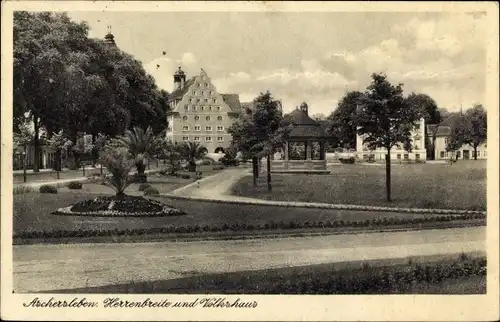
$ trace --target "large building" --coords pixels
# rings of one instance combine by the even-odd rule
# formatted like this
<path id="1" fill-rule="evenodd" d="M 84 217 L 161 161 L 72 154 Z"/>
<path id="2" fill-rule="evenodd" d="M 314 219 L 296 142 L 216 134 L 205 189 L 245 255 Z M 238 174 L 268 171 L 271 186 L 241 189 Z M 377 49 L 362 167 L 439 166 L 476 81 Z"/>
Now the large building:
<path id="1" fill-rule="evenodd" d="M 438 125 L 427 125 L 427 131 L 428 141 L 432 142 L 433 135 L 435 135 L 434 150 L 434 160 L 443 160 L 453 158 L 460 160 L 467 160 L 474 159 L 474 150 L 472 146 L 465 144 L 456 151 L 447 151 L 447 145 L 452 133 L 452 126 L 457 116 L 451 116 Z M 477 159 L 487 159 L 487 143 L 485 142 L 478 146 L 477 151 Z M 431 150 L 432 148 L 432 144 L 430 144 Z"/>
<path id="2" fill-rule="evenodd" d="M 426 158 L 425 137 L 425 120 L 422 118 L 416 125 L 412 132 L 412 148 L 411 152 L 404 150 L 403 143 L 398 144 L 394 147 L 391 150 L 390 156 L 391 160 L 402 160 L 400 161 L 408 160 L 421 161 L 425 162 Z M 356 137 L 356 154 L 361 159 L 368 160 L 372 154 L 375 161 L 380 161 L 385 160 L 385 156 L 387 153 L 385 148 L 378 148 L 370 151 L 366 144 L 364 144 L 362 136 L 358 134 Z"/>
<path id="3" fill-rule="evenodd" d="M 170 110 L 167 117 L 168 123 L 167 134 L 167 139 L 177 143 L 193 142 L 197 142 L 207 149 L 207 153 L 223 153 L 232 140 L 232 136 L 228 133 L 228 129 L 239 115 L 241 111 L 241 106 L 238 94 L 223 94 L 219 93 L 206 72 L 202 69 L 199 75 L 194 76 L 186 81 L 186 73 L 179 67 L 178 71 L 174 74 L 174 90 L 169 98 L 169 104 Z"/>

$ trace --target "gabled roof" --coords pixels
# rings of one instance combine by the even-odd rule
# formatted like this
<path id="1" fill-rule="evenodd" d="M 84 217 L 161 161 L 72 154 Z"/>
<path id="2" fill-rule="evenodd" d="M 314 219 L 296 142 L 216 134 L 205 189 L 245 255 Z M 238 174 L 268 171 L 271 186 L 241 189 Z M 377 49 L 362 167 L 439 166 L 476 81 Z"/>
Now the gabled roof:
<path id="1" fill-rule="evenodd" d="M 169 101 L 175 100 L 176 99 L 180 99 L 188 92 L 190 87 L 193 85 L 195 78 L 196 77 L 191 77 L 193 78 L 188 79 L 182 89 L 178 89 L 173 92 L 169 95 Z"/>
<path id="2" fill-rule="evenodd" d="M 224 102 L 228 105 L 233 113 L 240 113 L 241 111 L 241 104 L 239 100 L 239 95 L 237 94 L 221 94 L 222 97 Z"/>
<path id="3" fill-rule="evenodd" d="M 428 136 L 432 136 L 433 132 L 436 131 L 436 127 L 437 129 L 436 135 L 437 137 L 444 136 L 450 136 L 451 134 L 451 127 L 446 125 L 437 125 L 433 124 L 431 125 L 427 125 L 427 134 Z"/>

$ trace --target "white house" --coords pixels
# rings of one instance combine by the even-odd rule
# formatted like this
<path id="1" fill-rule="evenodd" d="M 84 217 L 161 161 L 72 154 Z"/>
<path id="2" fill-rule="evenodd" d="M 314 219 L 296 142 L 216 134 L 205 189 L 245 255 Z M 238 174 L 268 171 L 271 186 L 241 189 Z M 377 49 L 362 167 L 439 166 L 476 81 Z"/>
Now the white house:
<path id="1" fill-rule="evenodd" d="M 425 162 L 426 158 L 425 139 L 425 120 L 422 118 L 416 125 L 412 132 L 412 151 L 410 152 L 404 150 L 402 142 L 391 149 L 390 156 L 391 160 L 413 160 L 417 161 L 419 160 Z M 363 139 L 361 135 L 357 134 L 356 139 L 356 153 L 359 159 L 368 160 L 372 154 L 376 162 L 377 161 L 383 161 L 387 152 L 385 148 L 378 148 L 370 151 L 366 144 L 363 143 Z"/>

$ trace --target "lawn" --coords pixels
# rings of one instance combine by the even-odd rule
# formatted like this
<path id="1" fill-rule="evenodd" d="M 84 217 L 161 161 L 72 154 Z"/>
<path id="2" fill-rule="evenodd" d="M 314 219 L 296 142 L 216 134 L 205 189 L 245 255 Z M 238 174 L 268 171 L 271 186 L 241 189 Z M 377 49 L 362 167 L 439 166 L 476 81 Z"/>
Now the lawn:
<path id="1" fill-rule="evenodd" d="M 465 259 L 458 259 L 456 255 L 414 257 L 410 259 L 406 258 L 348 262 L 280 268 L 229 273 L 203 274 L 182 278 L 147 282 L 134 282 L 122 284 L 54 291 L 58 293 L 148 293 L 227 294 L 486 294 L 486 274 L 470 274 L 474 267 L 485 265 L 485 259 L 484 254 L 476 253 L 466 254 Z M 404 275 L 415 269 L 417 262 L 426 272 L 427 277 L 420 277 L 412 281 L 402 278 L 399 283 L 395 282 L 388 282 L 386 273 L 395 278 L 399 275 Z M 455 267 L 455 272 L 452 276 L 442 274 L 441 280 L 436 280 L 437 274 L 451 267 Z M 439 265 L 439 270 L 431 269 Z M 371 282 L 371 286 L 366 285 Z"/>
<path id="2" fill-rule="evenodd" d="M 272 174 L 273 190 L 269 192 L 265 183 L 265 176 L 260 177 L 258 187 L 254 188 L 251 176 L 243 178 L 232 188 L 231 194 L 268 200 L 314 202 L 336 204 L 351 204 L 411 208 L 409 207 L 423 208 L 486 210 L 486 161 L 463 161 L 452 165 L 444 164 L 392 164 L 392 202 L 386 202 L 385 179 L 385 165 L 369 164 L 337 165 L 331 167 L 331 175 L 283 174 Z"/>
<path id="3" fill-rule="evenodd" d="M 154 198 L 186 212 L 187 215 L 176 217 L 151 217 L 147 218 L 135 217 L 124 218 L 69 216 L 52 215 L 51 213 L 59 208 L 68 206 L 80 201 L 95 198 L 96 194 L 78 190 L 50 194 L 28 193 L 14 196 L 14 205 L 13 228 L 14 234 L 23 232 L 64 230 L 71 231 L 98 230 L 113 230 L 140 229 L 168 227 L 202 226 L 219 227 L 236 224 L 259 225 L 263 226 L 273 221 L 277 223 L 282 221 L 286 223 L 293 222 L 299 223 L 342 220 L 346 221 L 351 220 L 360 221 L 381 218 L 425 218 L 433 215 L 390 212 L 389 213 L 377 212 L 337 210 L 330 209 L 290 208 L 285 207 L 261 205 L 249 205 L 194 201 L 190 200 L 170 199 L 163 197 Z"/>

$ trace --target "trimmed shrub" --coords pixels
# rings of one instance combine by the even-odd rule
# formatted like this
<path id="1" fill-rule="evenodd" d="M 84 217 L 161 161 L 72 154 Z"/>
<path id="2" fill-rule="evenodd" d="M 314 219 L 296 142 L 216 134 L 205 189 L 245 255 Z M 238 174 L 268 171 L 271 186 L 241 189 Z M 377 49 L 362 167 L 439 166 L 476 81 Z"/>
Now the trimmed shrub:
<path id="1" fill-rule="evenodd" d="M 192 177 L 188 174 L 182 174 L 181 177 L 183 179 L 189 179 Z"/>
<path id="2" fill-rule="evenodd" d="M 145 191 L 146 189 L 151 187 L 152 186 L 148 183 L 141 183 L 140 185 L 139 183 L 138 190 L 141 191 Z"/>
<path id="3" fill-rule="evenodd" d="M 82 189 L 82 183 L 80 182 L 69 182 L 67 186 L 69 190 L 70 189 Z"/>
<path id="4" fill-rule="evenodd" d="M 40 185 L 39 192 L 42 193 L 47 193 L 56 194 L 57 192 L 57 188 L 55 186 L 51 185 L 42 185 L 41 187 Z"/>
<path id="5" fill-rule="evenodd" d="M 144 189 L 144 194 L 145 196 L 154 195 L 159 195 L 159 192 L 156 188 L 152 187 L 147 187 L 149 188 Z"/>
<path id="6" fill-rule="evenodd" d="M 339 158 L 339 161 L 343 164 L 353 164 L 355 163 L 355 159 L 354 157 L 351 157 L 347 158 Z"/>

